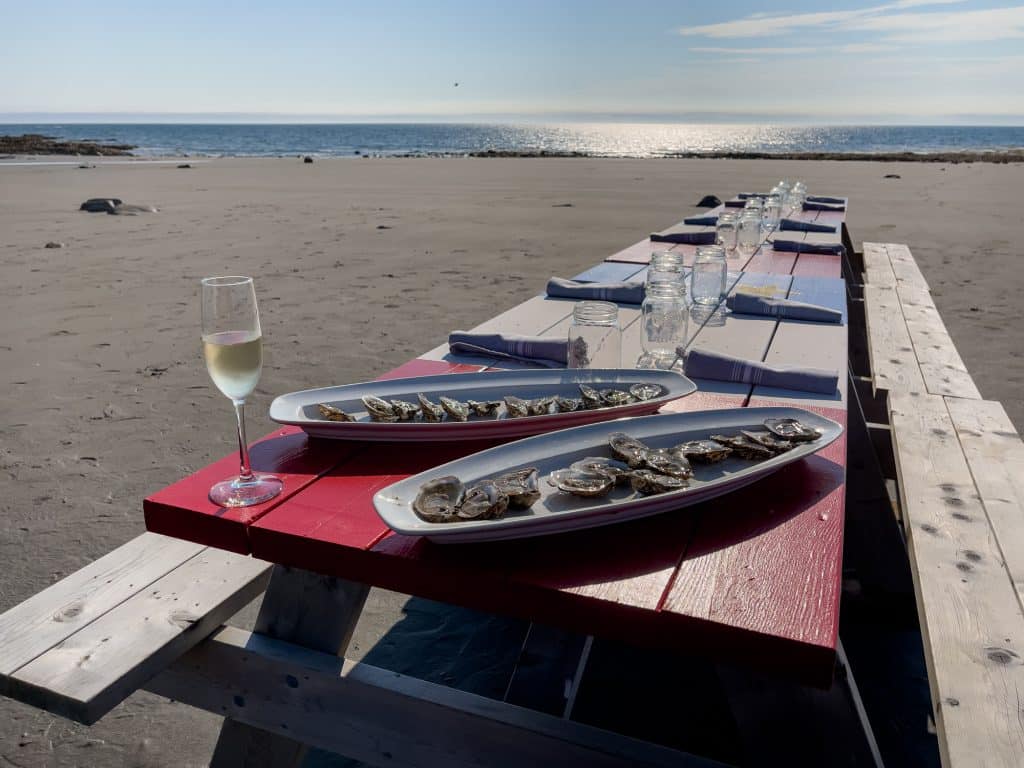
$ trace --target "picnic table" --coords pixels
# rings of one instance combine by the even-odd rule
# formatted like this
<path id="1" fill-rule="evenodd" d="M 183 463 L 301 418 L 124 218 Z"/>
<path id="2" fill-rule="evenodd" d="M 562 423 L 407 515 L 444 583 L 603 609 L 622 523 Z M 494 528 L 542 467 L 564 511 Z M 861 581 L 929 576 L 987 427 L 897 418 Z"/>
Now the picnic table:
<path id="1" fill-rule="evenodd" d="M 427 711 L 447 727 L 471 727 L 470 742 L 492 740 L 494 764 L 552 753 L 553 742 L 588 764 L 599 764 L 594 755 L 639 763 L 678 764 L 680 753 L 637 742 L 613 743 L 607 736 L 560 731 L 548 721 L 527 720 L 517 711 L 344 661 L 338 668 L 323 659 L 343 655 L 370 586 L 383 588 L 631 644 L 704 657 L 820 688 L 831 687 L 837 659 L 847 445 L 845 434 L 826 448 L 746 488 L 684 511 L 605 527 L 525 540 L 447 546 L 391 532 L 372 508 L 373 493 L 403 478 L 494 443 L 368 444 L 308 439 L 298 428 L 282 427 L 256 442 L 249 451 L 254 470 L 272 472 L 284 480 L 283 494 L 257 507 L 224 509 L 207 500 L 209 486 L 236 470 L 237 457 L 226 457 L 144 500 L 148 531 L 243 557 L 228 562 L 274 563 L 254 633 L 224 628 L 147 684 L 149 689 L 227 717 L 216 756 L 226 764 L 247 753 L 286 757 L 309 743 L 378 759 L 417 755 L 435 738 Z M 698 392 L 664 406 L 666 413 L 795 404 L 847 424 L 847 295 L 840 256 L 775 251 L 770 238 L 751 257 L 730 259 L 728 289 L 824 304 L 843 313 L 842 324 L 818 324 L 757 316 L 710 314 L 690 330 L 692 347 L 773 363 L 837 369 L 841 373 L 837 390 L 829 396 L 697 378 Z M 538 295 L 474 329 L 564 337 L 574 302 Z M 378 377 L 382 379 L 515 368 L 508 360 L 451 355 L 444 344 Z M 646 238 L 575 277 L 594 281 L 642 278 L 651 251 L 672 247 L 691 265 L 695 246 L 653 246 Z M 621 305 L 624 367 L 640 354 L 639 306 Z M 810 210 L 793 218 L 837 225 L 837 234 L 787 232 L 784 239 L 841 242 L 843 213 Z M 44 664 L 48 674 L 15 684 L 38 694 L 57 674 Z M 338 732 L 337 717 L 343 711 L 371 736 Z M 117 702 L 107 690 L 91 716 Z M 396 736 L 395 711 L 408 743 L 391 745 Z M 257 566 L 249 566 L 257 591 L 263 587 Z M 509 732 L 518 734 L 510 752 Z"/>

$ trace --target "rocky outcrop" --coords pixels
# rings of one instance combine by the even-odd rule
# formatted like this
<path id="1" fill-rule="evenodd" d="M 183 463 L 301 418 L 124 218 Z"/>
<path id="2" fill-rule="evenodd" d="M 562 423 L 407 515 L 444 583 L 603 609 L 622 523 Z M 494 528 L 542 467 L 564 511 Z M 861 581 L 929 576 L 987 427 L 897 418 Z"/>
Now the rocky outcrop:
<path id="1" fill-rule="evenodd" d="M 0 136 L 0 153 L 19 154 L 66 155 L 115 156 L 130 156 L 134 145 L 120 144 L 103 144 L 89 140 L 75 141 L 66 141 L 38 134 L 25 134 L 18 136 Z"/>

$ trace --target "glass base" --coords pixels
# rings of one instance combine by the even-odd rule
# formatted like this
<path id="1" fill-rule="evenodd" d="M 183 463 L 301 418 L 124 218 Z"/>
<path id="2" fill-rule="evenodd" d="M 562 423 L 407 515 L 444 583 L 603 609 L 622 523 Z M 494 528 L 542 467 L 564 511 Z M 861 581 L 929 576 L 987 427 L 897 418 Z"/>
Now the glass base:
<path id="1" fill-rule="evenodd" d="M 283 488 L 283 481 L 273 475 L 261 474 L 254 474 L 250 479 L 244 479 L 238 477 L 222 481 L 214 485 L 209 492 L 209 499 L 214 503 L 223 507 L 246 507 L 262 503 L 276 497 Z"/>

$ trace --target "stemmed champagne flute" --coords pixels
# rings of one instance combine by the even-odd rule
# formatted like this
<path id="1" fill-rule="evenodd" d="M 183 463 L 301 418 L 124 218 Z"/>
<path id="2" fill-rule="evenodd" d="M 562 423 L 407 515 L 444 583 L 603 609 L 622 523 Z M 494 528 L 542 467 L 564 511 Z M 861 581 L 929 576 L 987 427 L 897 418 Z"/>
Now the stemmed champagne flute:
<path id="1" fill-rule="evenodd" d="M 254 389 L 260 377 L 262 366 L 262 337 L 253 280 L 250 276 L 205 277 L 202 282 L 202 333 L 203 351 L 208 371 L 216 387 L 233 402 L 236 414 L 240 459 L 239 476 L 216 483 L 209 491 L 210 501 L 225 507 L 243 507 L 261 503 L 278 495 L 283 487 L 282 480 L 272 475 L 254 473 L 250 466 L 244 423 L 244 402 Z"/>

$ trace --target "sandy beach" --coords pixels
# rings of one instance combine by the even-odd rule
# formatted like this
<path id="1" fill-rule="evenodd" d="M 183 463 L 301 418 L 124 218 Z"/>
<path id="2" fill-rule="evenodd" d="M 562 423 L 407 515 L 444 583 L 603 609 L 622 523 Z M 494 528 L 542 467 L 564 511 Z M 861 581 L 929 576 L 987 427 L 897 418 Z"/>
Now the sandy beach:
<path id="1" fill-rule="evenodd" d="M 0 612 L 142 532 L 142 497 L 233 450 L 230 404 L 209 383 L 199 349 L 199 278 L 212 274 L 255 275 L 265 340 L 265 372 L 247 413 L 250 439 L 271 430 L 266 410 L 273 397 L 290 390 L 367 380 L 437 345 L 453 329 L 467 329 L 540 292 L 548 276 L 571 276 L 691 212 L 702 195 L 763 189 L 781 177 L 804 178 L 811 193 L 849 195 L 848 225 L 856 246 L 865 241 L 908 243 L 954 340 L 984 398 L 1002 401 L 1019 431 L 1024 429 L 1024 369 L 1017 310 L 1024 279 L 1018 264 L 1024 165 L 747 160 L 538 158 L 336 159 L 304 164 L 299 158 L 185 160 L 188 164 L 97 160 L 91 169 L 58 157 L 62 165 L 0 165 L 0 564 Z M 139 693 L 93 728 L 84 729 L 5 699 L 0 700 L 0 765 L 197 766 L 207 763 L 217 734 L 219 719 Z M 505 621 L 433 612 L 418 602 L 400 624 L 400 632 L 445 639 L 428 665 L 436 679 L 499 695 L 522 629 Z M 406 665 L 379 642 L 402 616 L 404 596 L 374 592 L 349 656 L 377 653 L 376 664 Z M 78 212 L 79 203 L 96 196 L 156 206 L 160 212 L 123 217 Z M 499 658 L 483 673 L 468 672 L 476 647 Z M 461 665 L 439 661 L 446 648 L 462 657 Z"/>

